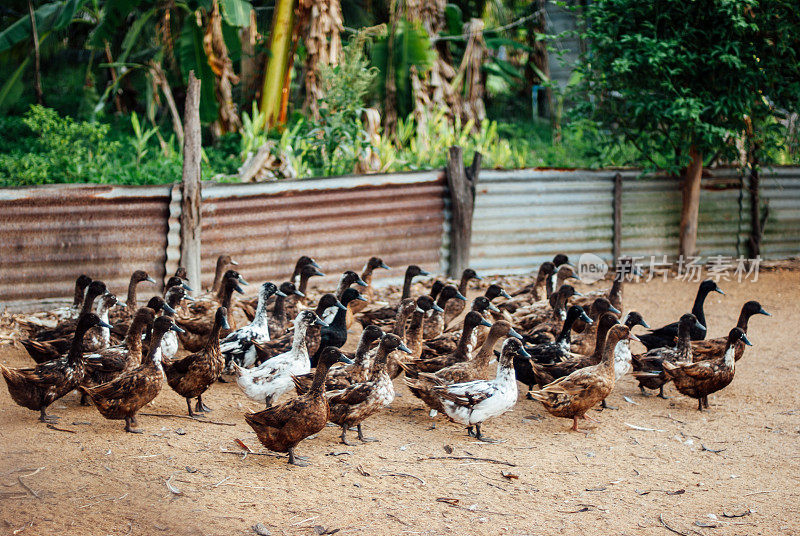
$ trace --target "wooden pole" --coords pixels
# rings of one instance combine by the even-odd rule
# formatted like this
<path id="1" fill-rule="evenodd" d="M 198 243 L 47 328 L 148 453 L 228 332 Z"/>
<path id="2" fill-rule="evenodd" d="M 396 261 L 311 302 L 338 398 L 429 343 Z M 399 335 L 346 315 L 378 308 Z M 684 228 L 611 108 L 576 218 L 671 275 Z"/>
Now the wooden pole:
<path id="1" fill-rule="evenodd" d="M 615 267 L 621 255 L 622 199 L 622 177 L 620 173 L 617 173 L 614 178 L 613 205 L 613 247 L 612 251 Z"/>
<path id="2" fill-rule="evenodd" d="M 180 228 L 181 241 L 180 246 L 180 265 L 186 267 L 189 284 L 193 289 L 197 290 L 201 289 L 201 238 L 201 135 L 199 111 L 201 86 L 200 81 L 195 75 L 194 71 L 190 71 L 184 114 L 184 124 L 183 165 L 181 191 L 182 195 L 181 205 Z"/>
<path id="3" fill-rule="evenodd" d="M 751 230 L 748 245 L 749 258 L 753 259 L 759 256 L 760 252 L 762 236 L 762 224 L 760 210 L 760 173 L 759 175 L 760 164 L 758 160 L 758 144 L 754 142 L 752 153 L 752 158 L 750 163 L 751 169 L 749 180 L 750 206 L 751 218 Z"/>
<path id="4" fill-rule="evenodd" d="M 44 104 L 43 93 L 41 83 L 40 51 L 38 34 L 34 8 L 31 0 L 28 1 L 29 15 L 31 24 L 32 36 L 32 41 L 34 52 L 34 88 L 37 100 L 37 104 L 42 105 Z"/>
<path id="5" fill-rule="evenodd" d="M 476 186 L 482 158 L 482 153 L 476 152 L 470 168 L 465 168 L 463 162 L 463 149 L 459 146 L 452 146 L 449 150 L 449 158 L 446 170 L 446 175 L 451 203 L 451 235 L 448 276 L 452 278 L 458 278 L 469 265 L 472 224 Z"/>

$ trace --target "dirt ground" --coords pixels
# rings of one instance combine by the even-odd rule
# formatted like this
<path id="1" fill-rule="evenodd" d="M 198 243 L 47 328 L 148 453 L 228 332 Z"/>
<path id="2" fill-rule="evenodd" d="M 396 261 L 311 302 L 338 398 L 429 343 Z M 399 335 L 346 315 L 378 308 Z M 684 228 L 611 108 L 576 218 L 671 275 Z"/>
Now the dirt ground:
<path id="1" fill-rule="evenodd" d="M 233 383 L 215 385 L 203 400 L 216 410 L 208 417 L 220 425 L 186 419 L 140 416 L 143 435 L 124 434 L 121 421 L 106 421 L 93 408 L 81 407 L 74 393 L 55 403 L 50 412 L 62 417 L 58 431 L 37 422 L 37 415 L 12 403 L 3 384 L 0 395 L 0 534 L 129 535 L 175 534 L 240 535 L 257 533 L 277 535 L 311 534 L 542 535 L 794 535 L 800 533 L 800 376 L 797 359 L 800 287 L 800 271 L 763 272 L 756 283 L 720 282 L 727 295 L 711 294 L 706 307 L 710 336 L 723 336 L 734 325 L 742 303 L 756 298 L 774 317 L 754 316 L 748 334 L 754 345 L 739 363 L 733 385 L 712 397 L 710 412 L 698 413 L 695 402 L 667 388 L 672 400 L 641 397 L 631 377 L 621 379 L 608 401 L 619 409 L 592 413 L 601 423 L 588 423 L 589 435 L 569 432 L 570 421 L 551 417 L 540 405 L 521 396 L 514 410 L 484 425 L 485 434 L 503 442 L 488 445 L 468 438 L 463 428 L 440 418 L 434 431 L 422 406 L 397 379 L 398 396 L 390 409 L 365 422 L 365 432 L 381 441 L 350 447 L 338 444 L 339 429 L 330 427 L 298 446 L 298 453 L 309 456 L 312 467 L 289 467 L 284 456 L 243 454 L 237 438 L 258 453 L 266 453 L 241 415 L 255 406 Z M 671 321 L 690 309 L 697 283 L 674 281 L 625 285 L 625 308 L 639 310 L 653 327 Z M 185 415 L 185 401 L 166 387 L 146 412 Z M 31 363 L 23 350 L 0 346 L 0 361 L 13 367 Z"/>

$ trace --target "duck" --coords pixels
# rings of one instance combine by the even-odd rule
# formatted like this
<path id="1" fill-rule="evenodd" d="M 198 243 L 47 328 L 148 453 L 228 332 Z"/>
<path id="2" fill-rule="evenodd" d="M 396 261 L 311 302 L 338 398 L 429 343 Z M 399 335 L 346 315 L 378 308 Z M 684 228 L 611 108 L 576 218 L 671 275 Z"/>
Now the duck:
<path id="1" fill-rule="evenodd" d="M 581 334 L 571 344 L 572 351 L 578 353 L 587 353 L 591 351 L 595 338 L 595 332 L 597 328 L 597 324 L 593 323 L 586 323 L 582 319 L 575 323 L 574 330 Z M 617 316 L 621 315 L 621 311 L 614 307 L 606 297 L 597 297 L 591 303 L 588 315 L 592 320 L 596 320 L 604 313 L 609 312 Z"/>
<path id="2" fill-rule="evenodd" d="M 145 270 L 137 270 L 132 273 L 130 278 L 125 302 L 126 306 L 114 312 L 110 318 L 112 324 L 129 323 L 138 308 L 137 295 L 137 288 L 140 283 L 144 282 L 148 282 L 153 284 L 157 284 L 155 279 L 150 276 Z"/>
<path id="3" fill-rule="evenodd" d="M 493 440 L 483 435 L 481 427 L 486 420 L 500 415 L 511 409 L 517 403 L 518 391 L 513 366 L 514 356 L 526 357 L 528 355 L 521 341 L 515 338 L 509 338 L 504 342 L 498 363 L 496 377 L 492 380 L 481 379 L 468 382 L 435 386 L 432 390 L 440 398 L 443 409 L 451 421 L 467 426 L 467 436 L 473 436 L 473 426 L 475 430 L 474 437 L 480 441 L 493 442 Z"/>
<path id="4" fill-rule="evenodd" d="M 248 284 L 236 270 L 227 270 L 224 275 L 217 295 L 213 298 L 207 296 L 196 300 L 189 307 L 188 315 L 177 315 L 177 323 L 185 330 L 179 333 L 179 338 L 185 349 L 191 352 L 197 352 L 205 346 L 208 334 L 213 328 L 216 311 L 220 306 L 230 310 L 233 292 L 244 293 L 240 285 Z"/>
<path id="5" fill-rule="evenodd" d="M 542 403 L 546 411 L 557 417 L 573 419 L 572 431 L 578 431 L 578 418 L 585 418 L 588 411 L 607 397 L 615 387 L 614 362 L 614 356 L 619 345 L 627 346 L 630 340 L 637 340 L 628 327 L 623 325 L 615 325 L 608 331 L 600 363 L 579 369 L 546 385 L 540 389 L 531 392 L 533 398 Z"/>
<path id="6" fill-rule="evenodd" d="M 85 375 L 80 385 L 86 387 L 93 387 L 111 381 L 122 373 L 141 364 L 143 347 L 142 341 L 144 333 L 152 328 L 155 318 L 155 311 L 147 307 L 143 307 L 136 311 L 125 338 L 121 344 L 108 347 L 96 352 L 87 353 L 83 356 L 85 367 Z M 82 396 L 82 403 L 86 402 L 85 395 Z"/>
<path id="7" fill-rule="evenodd" d="M 296 263 L 293 271 L 288 281 L 297 287 L 300 283 L 302 269 L 306 266 L 310 266 L 317 270 L 321 270 L 321 266 L 312 258 L 304 255 L 299 258 Z"/>
<path id="8" fill-rule="evenodd" d="M 68 336 L 48 341 L 38 341 L 24 338 L 21 342 L 30 355 L 37 363 L 41 363 L 62 357 L 69 351 L 72 341 Z M 84 338 L 83 347 L 85 352 L 94 352 L 107 347 L 111 341 L 111 331 L 103 327 L 95 326 L 88 331 Z M 96 307 L 96 313 L 107 325 L 109 318 L 109 310 L 118 304 L 116 296 L 109 292 L 107 292 L 100 297 Z"/>
<path id="9" fill-rule="evenodd" d="M 458 362 L 464 362 L 469 360 L 477 342 L 477 336 L 474 330 L 479 326 L 486 326 L 491 328 L 492 324 L 485 320 L 479 312 L 471 311 L 465 316 L 463 329 L 455 349 L 447 353 L 447 345 L 439 345 L 437 350 L 423 347 L 422 357 L 408 364 L 408 368 L 421 372 L 434 372 Z M 440 354 L 438 349 L 444 350 Z"/>
<path id="10" fill-rule="evenodd" d="M 504 290 L 502 286 L 496 283 L 492 283 L 487 288 L 483 296 L 491 302 L 499 297 L 506 299 L 511 299 L 511 296 Z M 493 305 L 494 309 L 490 312 L 485 312 L 484 317 L 488 320 L 499 320 L 505 318 L 501 310 Z"/>
<path id="11" fill-rule="evenodd" d="M 440 336 L 424 342 L 423 356 L 428 357 L 433 355 L 453 352 L 457 346 L 461 335 L 461 331 L 454 326 L 449 328 Z M 489 313 L 493 311 L 500 311 L 490 301 L 486 296 L 478 296 L 474 298 L 471 307 L 471 312 L 478 312 L 490 324 L 494 319 Z M 476 345 L 480 346 L 484 341 L 489 328 L 484 325 L 478 325 L 475 329 L 476 341 Z"/>
<path id="12" fill-rule="evenodd" d="M 499 340 L 505 337 L 511 337 L 522 340 L 521 336 L 514 330 L 509 322 L 502 320 L 498 320 L 492 326 L 483 344 L 473 358 L 467 361 L 455 363 L 439 370 L 434 373 L 420 372 L 413 368 L 407 368 L 405 382 L 412 394 L 427 404 L 430 409 L 429 417 L 434 418 L 440 412 L 444 411 L 440 399 L 432 390 L 434 386 L 455 383 L 463 383 L 487 378 L 490 372 L 490 364 L 494 356 L 493 350 Z M 434 422 L 431 428 L 435 428 Z"/>
<path id="13" fill-rule="evenodd" d="M 295 288 L 295 284 L 290 281 L 286 281 L 278 287 L 280 294 L 276 292 L 272 310 L 272 314 L 268 316 L 268 320 L 269 332 L 271 337 L 277 337 L 286 333 L 291 319 L 288 314 L 287 307 L 287 300 L 294 296 L 303 298 L 304 294 Z"/>
<path id="14" fill-rule="evenodd" d="M 280 298 L 285 298 L 286 294 L 279 290 L 273 282 L 264 282 L 259 289 L 258 303 L 255 315 L 250 324 L 228 334 L 219 345 L 224 362 L 228 364 L 233 360 L 241 366 L 248 368 L 254 364 L 257 357 L 254 343 L 262 343 L 270 340 L 270 332 L 266 307 L 267 301 L 272 295 L 276 295 Z M 217 311 L 214 325 L 215 329 L 219 327 L 218 320 L 219 312 Z M 206 342 L 203 352 L 209 350 L 209 342 Z M 222 329 L 229 329 L 224 325 Z M 226 319 L 225 324 L 229 324 Z"/>
<path id="15" fill-rule="evenodd" d="M 297 290 L 301 292 L 305 297 L 300 299 L 300 303 L 305 304 L 309 303 L 311 298 L 308 291 L 308 283 L 311 277 L 321 277 L 326 275 L 313 265 L 309 264 L 302 267 L 300 271 L 299 282 L 296 286 Z M 289 314 L 295 314 L 295 311 L 289 310 Z"/>
<path id="16" fill-rule="evenodd" d="M 218 294 L 220 290 L 224 276 L 230 270 L 232 266 L 238 266 L 238 262 L 233 260 L 230 255 L 225 254 L 218 256 L 215 267 L 215 276 L 211 287 L 207 291 L 207 295 L 212 297 Z"/>
<path id="17" fill-rule="evenodd" d="M 359 275 L 352 271 L 345 271 L 342 275 L 334 294 L 345 306 L 349 306 L 343 299 L 345 291 L 355 284 L 364 287 L 368 285 L 361 279 Z M 331 324 L 337 313 L 337 309 L 329 308 L 321 317 L 326 323 Z M 352 311 L 351 307 L 355 306 L 355 302 L 347 308 L 351 310 L 345 312 L 345 325 L 346 329 L 350 328 L 355 318 Z M 362 301 L 366 302 L 366 298 L 362 297 Z"/>
<path id="18" fill-rule="evenodd" d="M 177 312 L 165 302 L 164 299 L 159 296 L 152 296 L 146 305 L 146 307 L 154 311 L 158 315 L 159 313 L 173 317 Z M 122 340 L 126 337 L 130 327 L 130 323 L 121 323 L 116 325 L 112 329 L 112 334 Z M 143 351 L 142 357 L 146 356 L 150 348 L 150 344 L 151 330 L 148 330 L 145 334 L 142 351 Z"/>
<path id="19" fill-rule="evenodd" d="M 434 280 L 431 284 L 431 287 L 429 292 L 429 296 L 435 301 L 438 299 L 439 295 L 445 286 L 444 282 L 438 280 Z"/>
<path id="20" fill-rule="evenodd" d="M 658 348 L 649 349 L 646 353 L 632 356 L 632 366 L 642 395 L 647 396 L 645 389 L 659 389 L 659 398 L 668 399 L 664 393 L 664 387 L 669 380 L 664 371 L 664 362 L 692 361 L 691 333 L 700 329 L 702 325 L 693 313 L 685 313 L 678 322 L 678 334 L 676 346 L 669 345 Z"/>
<path id="21" fill-rule="evenodd" d="M 511 293 L 511 301 L 514 305 L 537 302 L 543 299 L 543 295 L 540 291 L 541 287 L 545 286 L 548 279 L 551 275 L 555 273 L 556 267 L 552 261 L 547 261 L 541 264 L 537 272 L 536 280 L 516 290 Z M 508 307 L 507 310 L 512 313 L 515 311 L 516 307 L 512 308 Z M 545 293 L 544 298 L 548 297 Z"/>
<path id="22" fill-rule="evenodd" d="M 394 401 L 395 395 L 393 384 L 386 369 L 389 354 L 396 350 L 410 354 L 411 350 L 406 347 L 398 336 L 391 334 L 386 334 L 380 341 L 372 366 L 369 379 L 363 382 L 354 384 L 342 390 L 328 392 L 327 396 L 330 407 L 330 415 L 329 420 L 342 427 L 341 442 L 346 445 L 352 445 L 347 441 L 346 434 L 349 427 L 356 426 L 358 439 L 363 442 L 375 441 L 375 439 L 364 437 L 362 429 L 362 422 Z"/>
<path id="23" fill-rule="evenodd" d="M 418 307 L 415 300 L 407 297 L 401 304 L 398 310 L 394 326 L 391 333 L 405 342 L 407 335 L 407 327 L 410 319 L 414 313 L 418 310 L 424 315 L 425 311 Z M 389 354 L 387 361 L 387 372 L 392 380 L 398 377 L 403 371 L 401 367 L 402 363 L 405 362 L 405 354 L 401 356 L 399 352 L 396 351 Z M 421 321 L 417 328 L 417 333 L 421 335 Z M 367 326 L 370 327 L 378 327 L 376 326 Z"/>
<path id="24" fill-rule="evenodd" d="M 202 402 L 202 395 L 220 376 L 225 366 L 225 361 L 220 348 L 219 332 L 223 329 L 230 329 L 227 318 L 228 312 L 225 307 L 219 307 L 216 312 L 214 324 L 211 331 L 208 335 L 205 347 L 200 351 L 175 360 L 163 361 L 163 367 L 167 382 L 174 391 L 186 399 L 188 413 L 191 418 L 196 416 L 191 407 L 191 399 L 196 398 L 195 411 L 203 413 L 211 410 Z"/>
<path id="25" fill-rule="evenodd" d="M 79 387 L 83 391 L 105 419 L 125 421 L 125 431 L 129 433 L 144 433 L 140 430 L 132 427 L 136 422 L 136 413 L 147 404 L 154 400 L 160 391 L 164 380 L 164 372 L 162 366 L 160 344 L 163 334 L 170 330 L 180 333 L 181 328 L 175 325 L 171 317 L 161 316 L 154 320 L 152 335 L 152 344 L 147 356 L 143 359 L 140 365 L 122 373 L 114 379 L 95 387 Z"/>
<path id="26" fill-rule="evenodd" d="M 369 325 L 383 325 L 390 323 L 394 320 L 400 306 L 404 301 L 410 298 L 411 290 L 411 285 L 415 277 L 431 275 L 427 272 L 416 265 L 409 265 L 405 272 L 403 285 L 400 298 L 397 306 L 384 305 L 379 307 L 375 306 L 366 308 L 357 318 L 364 328 Z"/>
<path id="27" fill-rule="evenodd" d="M 709 339 L 701 341 L 692 341 L 692 359 L 696 362 L 715 358 L 723 353 L 726 347 L 728 340 L 724 337 L 719 338 Z M 765 310 L 758 301 L 748 301 L 742 306 L 736 328 L 737 327 L 747 334 L 749 319 L 753 316 L 757 314 L 768 316 L 773 316 Z M 734 358 L 736 362 L 744 355 L 745 343 L 741 340 L 737 340 L 735 347 Z"/>
<path id="28" fill-rule="evenodd" d="M 300 283 L 300 274 L 304 267 L 309 266 L 309 276 L 318 274 L 318 264 L 311 258 L 307 256 L 302 256 L 298 260 L 294 271 L 288 281 L 281 284 L 278 288 L 288 296 L 286 297 L 296 296 L 300 298 L 305 298 L 305 294 L 296 288 Z M 247 300 L 243 300 L 239 302 L 239 306 L 249 321 L 253 320 L 258 303 L 258 296 Z M 277 298 L 267 301 L 267 310 L 273 312 L 278 299 Z M 296 308 L 291 304 L 292 309 L 289 318 L 296 316 Z M 272 330 L 273 335 L 278 335 L 280 330 Z M 282 308 L 290 304 L 282 300 Z M 287 314 L 290 313 L 284 309 Z"/>
<path id="29" fill-rule="evenodd" d="M 47 342 L 65 338 L 72 340 L 72 336 L 76 328 L 78 320 L 82 315 L 92 312 L 96 299 L 108 292 L 105 283 L 99 280 L 94 280 L 87 287 L 80 313 L 76 319 L 68 319 L 61 322 L 53 328 L 43 329 L 39 329 L 28 339 L 21 341 L 23 345 L 29 352 L 33 359 L 37 361 L 37 350 L 35 345 L 30 345 L 30 350 L 25 341 Z M 44 354 L 38 357 L 44 362 L 48 360 L 47 357 L 51 354 Z"/>
<path id="30" fill-rule="evenodd" d="M 328 373 L 325 383 L 327 392 L 343 389 L 355 384 L 367 381 L 372 361 L 376 348 L 372 348 L 373 344 L 380 340 L 384 335 L 383 331 L 375 326 L 369 326 L 363 330 L 355 353 L 352 359 L 354 364 L 333 367 Z M 314 379 L 314 372 L 293 377 L 296 393 L 305 394 L 310 388 Z"/>
<path id="31" fill-rule="evenodd" d="M 325 378 L 331 366 L 337 362 L 352 363 L 341 351 L 331 346 L 322 351 L 311 388 L 304 394 L 287 401 L 258 412 L 246 414 L 245 421 L 252 427 L 263 446 L 273 451 L 288 453 L 288 463 L 304 467 L 307 463 L 295 455 L 294 449 L 302 440 L 319 432 L 326 426 L 330 413 L 328 400 L 325 395 Z"/>
<path id="32" fill-rule="evenodd" d="M 444 306 L 445 310 L 443 317 L 445 326 L 449 325 L 454 320 L 464 311 L 466 305 L 465 300 L 451 300 Z M 474 279 L 479 281 L 483 279 L 472 268 L 468 268 L 463 271 L 458 287 L 458 290 L 461 295 L 466 296 L 469 282 Z"/>
<path id="33" fill-rule="evenodd" d="M 518 381 L 529 386 L 529 391 L 535 383 L 530 365 L 531 361 L 540 364 L 554 364 L 568 359 L 574 355 L 570 353 L 571 334 L 573 325 L 579 318 L 590 324 L 594 322 L 580 306 L 574 305 L 569 308 L 560 333 L 553 342 L 537 344 L 526 347 L 526 351 L 532 356 L 530 360 L 515 361 L 514 365 Z"/>
<path id="34" fill-rule="evenodd" d="M 346 308 L 344 310 L 335 307 L 336 313 L 330 321 L 325 321 L 326 325 L 321 327 L 320 334 L 320 343 L 319 348 L 315 354 L 313 354 L 311 360 L 312 366 L 316 366 L 316 362 L 322 349 L 328 346 L 332 346 L 340 348 L 347 342 L 348 330 L 346 323 L 351 304 L 360 301 L 365 301 L 365 298 L 355 288 L 346 288 L 338 301 Z"/>
<path id="35" fill-rule="evenodd" d="M 426 340 L 440 336 L 443 332 L 445 327 L 444 314 L 434 310 L 432 314 L 424 321 L 423 338 Z M 454 299 L 466 302 L 466 297 L 453 285 L 445 285 L 439 293 L 436 299 L 436 303 L 444 312 L 449 301 Z"/>
<path id="36" fill-rule="evenodd" d="M 268 359 L 259 365 L 251 369 L 244 369 L 233 361 L 231 363 L 237 376 L 237 383 L 241 390 L 250 398 L 256 401 L 265 403 L 267 407 L 271 406 L 274 400 L 293 389 L 292 377 L 310 372 L 311 365 L 305 339 L 307 328 L 315 324 L 324 327 L 328 326 L 313 311 L 305 310 L 299 313 L 294 322 L 293 344 L 291 349 L 287 352 Z"/>
<path id="37" fill-rule="evenodd" d="M 566 316 L 568 300 L 573 297 L 583 295 L 568 284 L 564 284 L 551 296 L 552 306 L 550 304 L 525 311 L 519 310 L 513 317 L 514 323 L 522 332 L 526 332 L 532 342 L 548 342 L 555 339 L 554 333 L 559 333 Z"/>
<path id="38" fill-rule="evenodd" d="M 720 354 L 701 361 L 694 362 L 685 360 L 674 362 L 664 361 L 663 366 L 664 372 L 668 379 L 672 380 L 677 390 L 684 395 L 698 400 L 698 410 L 703 412 L 703 408 L 709 409 L 708 396 L 725 388 L 733 381 L 735 374 L 735 359 L 736 346 L 739 342 L 747 346 L 753 346 L 744 332 L 740 327 L 735 327 L 729 333 L 724 351 Z"/>
<path id="39" fill-rule="evenodd" d="M 77 321 L 70 350 L 66 357 L 44 362 L 33 368 L 12 369 L 0 364 L 0 372 L 5 380 L 12 399 L 16 404 L 31 410 L 40 412 L 39 421 L 49 423 L 57 422 L 58 417 L 46 414 L 46 409 L 54 402 L 79 386 L 83 379 L 85 372 L 83 360 L 83 337 L 93 326 L 103 326 L 103 322 L 95 313 L 81 313 Z M 107 323 L 104 327 L 110 327 Z"/>
<path id="40" fill-rule="evenodd" d="M 163 310 L 165 315 L 174 319 L 175 314 L 169 310 L 176 311 L 180 308 L 184 299 L 191 302 L 195 299 L 187 294 L 186 285 L 179 283 L 170 286 L 165 293 L 164 300 L 168 308 Z M 179 346 L 179 340 L 175 331 L 169 330 L 163 337 L 161 342 L 162 360 L 172 359 L 177 353 Z M 170 281 L 176 280 L 181 281 L 177 277 L 173 276 Z"/>
<path id="41" fill-rule="evenodd" d="M 691 329 L 691 340 L 701 340 L 705 339 L 707 329 L 707 325 L 704 313 L 704 303 L 707 297 L 710 292 L 717 292 L 724 295 L 725 294 L 712 279 L 706 279 L 700 285 L 691 311 L 699 323 Z M 668 346 L 675 347 L 675 339 L 678 334 L 678 328 L 679 322 L 674 322 L 653 330 L 649 333 L 638 337 L 648 350 Z"/>
<path id="42" fill-rule="evenodd" d="M 432 314 L 439 314 L 443 313 L 444 309 L 435 303 L 433 298 L 429 295 L 424 295 L 417 298 L 415 310 L 412 312 L 411 317 L 405 330 L 404 341 L 407 347 L 412 350 L 412 358 L 420 358 L 422 354 L 424 338 L 424 327 L 426 319 Z"/>
<path id="43" fill-rule="evenodd" d="M 267 342 L 254 343 L 257 358 L 255 363 L 259 364 L 275 356 L 289 351 L 292 347 L 294 336 L 293 330 L 289 330 L 280 336 Z M 309 355 L 314 355 L 318 351 L 321 341 L 321 328 L 318 324 L 313 324 L 307 328 L 306 337 L 306 345 Z M 320 299 L 314 312 L 320 318 L 325 311 L 331 308 L 336 308 L 340 310 L 347 310 L 332 293 L 327 293 L 320 297 Z"/>
<path id="44" fill-rule="evenodd" d="M 391 269 L 380 257 L 371 257 L 366 263 L 361 275 L 361 280 L 366 283 L 366 287 L 361 292 L 367 301 L 354 303 L 352 307 L 353 314 L 362 312 L 367 306 L 369 304 L 373 303 L 375 296 L 374 289 L 372 285 L 372 281 L 374 270 L 381 269 L 389 270 Z"/>

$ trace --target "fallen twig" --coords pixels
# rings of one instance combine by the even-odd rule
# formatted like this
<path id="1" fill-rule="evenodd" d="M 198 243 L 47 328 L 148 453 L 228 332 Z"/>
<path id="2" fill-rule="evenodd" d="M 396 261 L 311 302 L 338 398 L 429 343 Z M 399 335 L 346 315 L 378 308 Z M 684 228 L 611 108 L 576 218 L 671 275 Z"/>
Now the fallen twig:
<path id="1" fill-rule="evenodd" d="M 745 494 L 744 497 L 746 497 L 759 494 L 763 494 L 776 493 L 780 491 L 781 490 L 764 490 L 760 491 L 757 491 Z"/>
<path id="2" fill-rule="evenodd" d="M 726 450 L 728 449 L 718 449 L 720 450 L 711 449 L 707 447 L 703 444 L 701 442 L 701 450 L 703 451 L 707 451 L 716 454 L 718 454 Z"/>
<path id="3" fill-rule="evenodd" d="M 661 432 L 665 432 L 665 430 L 651 428 L 643 427 L 635 425 L 625 422 L 624 424 L 630 428 L 639 431 L 646 431 Z"/>
<path id="4" fill-rule="evenodd" d="M 457 460 L 468 460 L 481 461 L 505 465 L 513 467 L 516 467 L 517 465 L 513 463 L 505 461 L 489 458 L 469 456 L 433 456 L 431 457 L 419 458 L 418 462 L 419 461 L 426 460 L 440 460 L 444 459 Z"/>
<path id="5" fill-rule="evenodd" d="M 170 492 L 171 491 L 173 494 L 178 495 L 182 495 L 182 491 L 180 489 L 170 483 L 173 477 L 172 474 L 166 481 L 166 485 Z"/>
<path id="6" fill-rule="evenodd" d="M 408 477 L 413 478 L 419 481 L 422 485 L 426 485 L 426 484 L 425 480 L 415 475 L 406 473 L 384 473 L 382 476 Z"/>
<path id="7" fill-rule="evenodd" d="M 260 455 L 281 458 L 286 457 L 281 454 L 261 452 L 257 452 L 251 451 L 252 452 L 242 451 L 233 451 L 229 450 L 221 449 L 221 451 L 219 452 L 239 455 L 245 457 L 248 455 Z"/>
<path id="8" fill-rule="evenodd" d="M 687 536 L 690 534 L 687 532 L 682 532 L 674 528 L 667 524 L 665 520 L 663 518 L 663 514 L 659 514 L 659 520 L 663 526 L 672 532 L 678 534 L 682 536 Z"/>
<path id="9" fill-rule="evenodd" d="M 75 430 L 66 429 L 64 428 L 60 428 L 50 423 L 49 422 L 46 426 L 46 427 L 53 430 L 65 432 L 74 434 L 77 433 Z"/>
<path id="10" fill-rule="evenodd" d="M 217 421 L 213 421 L 205 419 L 200 419 L 186 415 L 153 413 L 148 413 L 140 412 L 139 415 L 145 416 L 149 416 L 165 418 L 179 418 L 192 420 L 192 421 L 210 424 L 228 426 L 236 426 L 236 423 L 230 423 Z"/>
<path id="11" fill-rule="evenodd" d="M 78 507 L 78 509 L 82 509 L 91 506 L 104 502 L 109 501 L 115 501 L 123 499 L 129 494 L 127 493 L 126 493 L 121 496 L 116 498 L 112 497 L 103 499 L 81 506 Z"/>
<path id="12" fill-rule="evenodd" d="M 729 514 L 723 511 L 722 516 L 726 518 L 737 518 L 744 517 L 753 513 L 752 509 L 748 508 L 747 510 L 741 513 L 737 514 Z"/>
<path id="13" fill-rule="evenodd" d="M 26 477 L 32 476 L 36 474 L 46 467 L 45 466 L 37 468 L 35 471 L 25 475 L 20 475 L 17 477 L 19 484 L 35 497 L 39 500 L 41 498 L 38 493 L 25 483 L 21 478 Z"/>

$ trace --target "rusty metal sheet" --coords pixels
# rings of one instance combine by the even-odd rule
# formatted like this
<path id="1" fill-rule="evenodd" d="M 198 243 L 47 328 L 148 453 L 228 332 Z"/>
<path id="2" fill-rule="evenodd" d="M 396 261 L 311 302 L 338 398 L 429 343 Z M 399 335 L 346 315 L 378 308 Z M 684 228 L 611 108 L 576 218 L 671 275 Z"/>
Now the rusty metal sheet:
<path id="1" fill-rule="evenodd" d="M 346 269 L 360 271 L 369 256 L 380 256 L 393 270 L 376 272 L 376 280 L 395 280 L 401 277 L 407 264 L 418 264 L 425 269 L 438 272 L 442 269 L 445 185 L 440 171 L 423 173 L 350 177 L 319 180 L 284 181 L 273 183 L 241 185 L 216 185 L 203 189 L 202 263 L 204 288 L 210 285 L 217 256 L 227 252 L 239 263 L 242 276 L 254 282 L 269 280 L 279 282 L 288 278 L 299 255 L 309 255 L 317 260 L 328 277 L 318 282 L 330 284 Z"/>
<path id="2" fill-rule="evenodd" d="M 102 185 L 60 185 L 34 188 L 0 189 L 0 302 L 12 308 L 28 301 L 44 298 L 67 298 L 72 296 L 75 278 L 82 273 L 104 280 L 112 291 L 124 296 L 130 274 L 137 269 L 144 269 L 157 280 L 163 278 L 166 245 L 169 187 L 122 187 Z"/>

